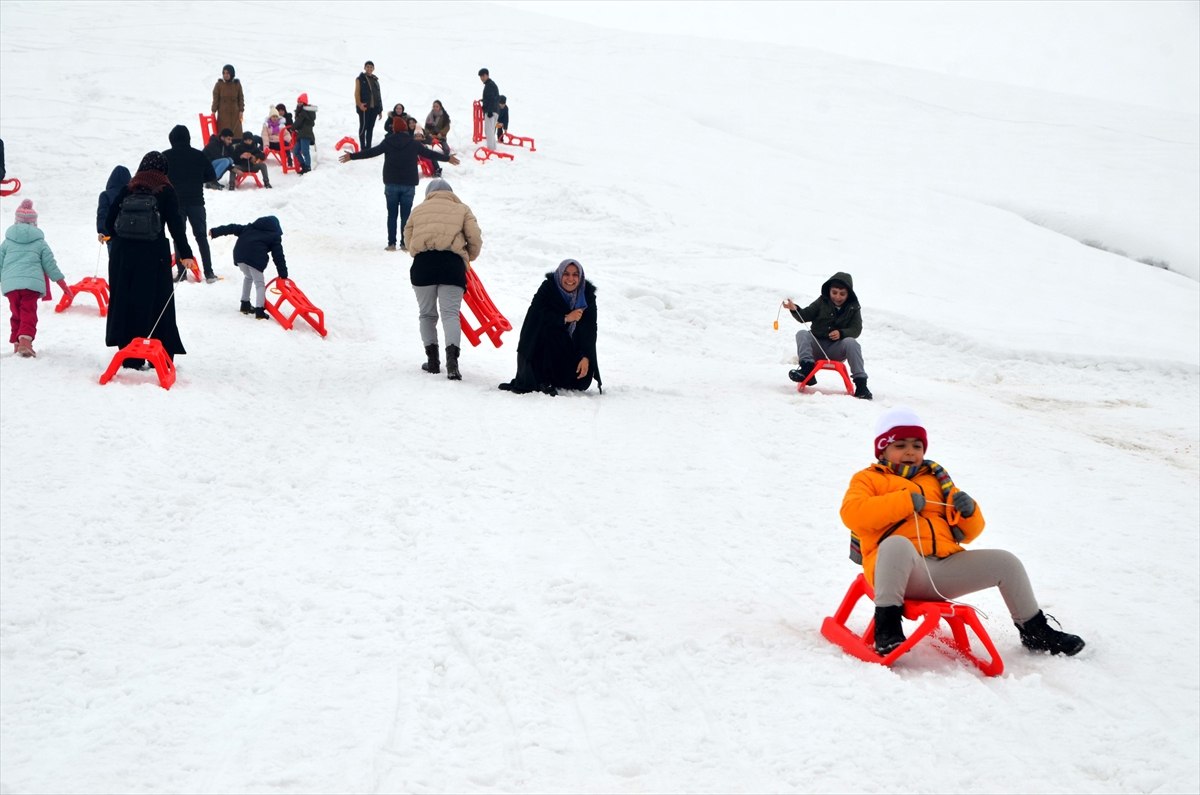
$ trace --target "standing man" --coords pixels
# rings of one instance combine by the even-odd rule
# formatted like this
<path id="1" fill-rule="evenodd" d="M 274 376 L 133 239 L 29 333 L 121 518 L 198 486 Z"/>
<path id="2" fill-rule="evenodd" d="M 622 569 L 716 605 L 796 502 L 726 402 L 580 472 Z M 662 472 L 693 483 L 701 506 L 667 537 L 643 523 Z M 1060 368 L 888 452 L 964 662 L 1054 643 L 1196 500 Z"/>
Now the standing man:
<path id="1" fill-rule="evenodd" d="M 177 195 L 179 213 L 182 219 L 190 225 L 200 253 L 206 283 L 212 284 L 218 280 L 212 268 L 211 255 L 207 237 L 207 226 L 204 196 L 204 186 L 217 180 L 212 161 L 201 152 L 190 145 L 190 133 L 185 125 L 176 125 L 169 134 L 170 148 L 163 153 L 167 166 L 167 173 Z M 176 281 L 181 281 L 186 274 L 185 267 L 178 265 Z"/>
<path id="2" fill-rule="evenodd" d="M 496 126 L 499 110 L 499 89 L 495 82 L 490 79 L 490 74 L 488 68 L 481 68 L 478 73 L 483 85 L 483 90 L 481 103 L 483 115 L 483 127 L 488 149 L 496 150 Z"/>
<path id="3" fill-rule="evenodd" d="M 380 145 L 354 153 L 342 153 L 338 162 L 345 163 L 351 160 L 367 159 L 385 155 L 382 172 L 387 210 L 387 251 L 396 251 L 398 214 L 401 233 L 408 221 L 415 193 L 415 188 L 419 182 L 418 158 L 423 157 L 433 161 L 449 162 L 453 165 L 458 165 L 460 161 L 455 157 L 416 142 L 408 129 L 407 120 L 405 116 L 394 116 L 393 121 L 393 132 L 382 140 Z M 406 250 L 405 240 L 401 236 L 400 249 Z"/>
<path id="4" fill-rule="evenodd" d="M 382 105 L 381 92 L 378 78 L 374 74 L 375 65 L 369 60 L 364 63 L 364 70 L 357 78 L 355 88 L 355 103 L 360 122 L 359 131 L 359 143 L 362 150 L 369 149 L 372 145 L 373 129 L 376 121 L 382 114 Z"/>

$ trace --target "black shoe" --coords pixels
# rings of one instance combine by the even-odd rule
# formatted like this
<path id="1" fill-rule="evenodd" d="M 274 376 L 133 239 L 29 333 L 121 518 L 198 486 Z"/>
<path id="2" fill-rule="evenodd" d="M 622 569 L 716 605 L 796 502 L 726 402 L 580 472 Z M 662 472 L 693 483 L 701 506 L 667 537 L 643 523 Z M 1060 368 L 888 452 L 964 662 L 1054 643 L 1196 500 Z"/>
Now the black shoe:
<path id="1" fill-rule="evenodd" d="M 439 354 L 439 349 L 437 344 L 431 344 L 424 347 L 427 358 L 427 362 L 423 363 L 421 369 L 427 373 L 436 374 L 441 372 Z"/>
<path id="2" fill-rule="evenodd" d="M 852 379 L 856 387 L 853 396 L 860 399 L 872 400 L 873 396 L 867 386 L 867 376 L 860 376 Z"/>
<path id="3" fill-rule="evenodd" d="M 875 611 L 874 634 L 874 644 L 876 653 L 881 656 L 885 656 L 893 651 L 906 640 L 902 627 L 903 606 L 876 606 Z"/>
<path id="4" fill-rule="evenodd" d="M 1072 657 L 1085 647 L 1085 642 L 1078 636 L 1063 632 L 1050 626 L 1044 613 L 1040 610 L 1034 617 L 1017 626 L 1023 646 L 1032 651 L 1048 651 L 1052 654 L 1064 654 Z"/>
<path id="5" fill-rule="evenodd" d="M 816 362 L 807 360 L 801 362 L 798 368 L 790 370 L 788 374 L 790 379 L 797 383 L 803 382 L 813 370 Z M 818 382 L 815 376 L 809 380 L 807 385 L 814 385 Z"/>
<path id="6" fill-rule="evenodd" d="M 240 312 L 244 314 L 254 314 L 254 308 L 249 301 L 242 301 L 240 304 Z"/>
<path id="7" fill-rule="evenodd" d="M 450 380 L 462 380 L 461 374 L 458 368 L 458 362 L 460 351 L 459 346 L 449 345 L 446 348 L 446 364 L 447 378 Z"/>
<path id="8" fill-rule="evenodd" d="M 253 310 L 255 319 L 270 319 L 271 316 L 266 312 L 264 308 L 260 307 L 257 307 Z"/>

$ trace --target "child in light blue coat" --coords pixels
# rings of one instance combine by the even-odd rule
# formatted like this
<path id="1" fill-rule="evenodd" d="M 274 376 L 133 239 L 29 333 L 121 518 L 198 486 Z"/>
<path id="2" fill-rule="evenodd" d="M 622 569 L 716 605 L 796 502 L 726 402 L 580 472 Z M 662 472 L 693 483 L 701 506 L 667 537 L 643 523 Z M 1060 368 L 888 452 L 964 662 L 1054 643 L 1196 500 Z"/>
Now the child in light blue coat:
<path id="1" fill-rule="evenodd" d="M 6 231 L 4 240 L 0 245 L 0 291 L 9 298 L 11 331 L 10 341 L 14 346 L 14 352 L 23 357 L 37 356 L 31 344 L 36 334 L 38 300 L 49 290 L 49 280 L 54 279 L 66 295 L 71 292 L 37 223 L 38 216 L 30 199 L 25 199 L 16 211 L 16 223 Z"/>

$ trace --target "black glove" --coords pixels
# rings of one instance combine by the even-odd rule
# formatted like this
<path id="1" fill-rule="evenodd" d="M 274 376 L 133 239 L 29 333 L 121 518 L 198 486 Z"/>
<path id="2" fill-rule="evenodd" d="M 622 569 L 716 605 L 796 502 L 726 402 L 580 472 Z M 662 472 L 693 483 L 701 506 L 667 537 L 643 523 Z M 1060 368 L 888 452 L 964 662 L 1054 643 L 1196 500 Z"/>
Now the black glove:
<path id="1" fill-rule="evenodd" d="M 975 501 L 965 491 L 957 491 L 952 499 L 954 506 L 963 517 L 969 518 L 975 513 L 976 507 Z"/>
<path id="2" fill-rule="evenodd" d="M 912 500 L 914 511 L 918 513 L 924 508 L 926 501 L 922 493 L 916 492 L 912 492 L 910 496 Z"/>

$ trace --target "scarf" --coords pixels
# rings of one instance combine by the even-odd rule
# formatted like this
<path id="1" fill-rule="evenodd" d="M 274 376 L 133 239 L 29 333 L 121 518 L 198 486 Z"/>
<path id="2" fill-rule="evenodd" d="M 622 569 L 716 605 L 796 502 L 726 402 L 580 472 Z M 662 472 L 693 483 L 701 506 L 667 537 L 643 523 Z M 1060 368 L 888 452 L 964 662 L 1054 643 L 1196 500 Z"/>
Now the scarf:
<path id="1" fill-rule="evenodd" d="M 585 282 L 583 266 L 576 260 L 568 258 L 562 261 L 556 269 L 554 273 L 555 286 L 566 303 L 569 312 L 579 308 L 587 308 L 585 293 Z M 562 287 L 562 278 L 565 268 L 571 265 L 575 265 L 579 272 L 579 280 L 576 289 L 570 293 Z M 568 325 L 568 333 L 572 338 L 576 328 L 577 322 L 573 322 Z"/>
<path id="2" fill-rule="evenodd" d="M 922 471 L 928 470 L 937 480 L 942 493 L 943 503 L 951 504 L 950 498 L 951 492 L 954 488 L 954 483 L 945 468 L 930 459 L 923 460 L 921 464 L 915 465 L 892 464 L 881 458 L 878 462 L 894 474 L 910 480 Z M 961 541 L 965 534 L 956 526 L 951 526 L 951 532 L 956 541 Z"/>
<path id="3" fill-rule="evenodd" d="M 127 187 L 131 192 L 138 189 L 142 192 L 157 194 L 167 187 L 172 187 L 167 175 L 168 166 L 165 158 L 159 151 L 151 151 L 146 154 L 139 165 L 137 173 L 130 181 Z"/>

